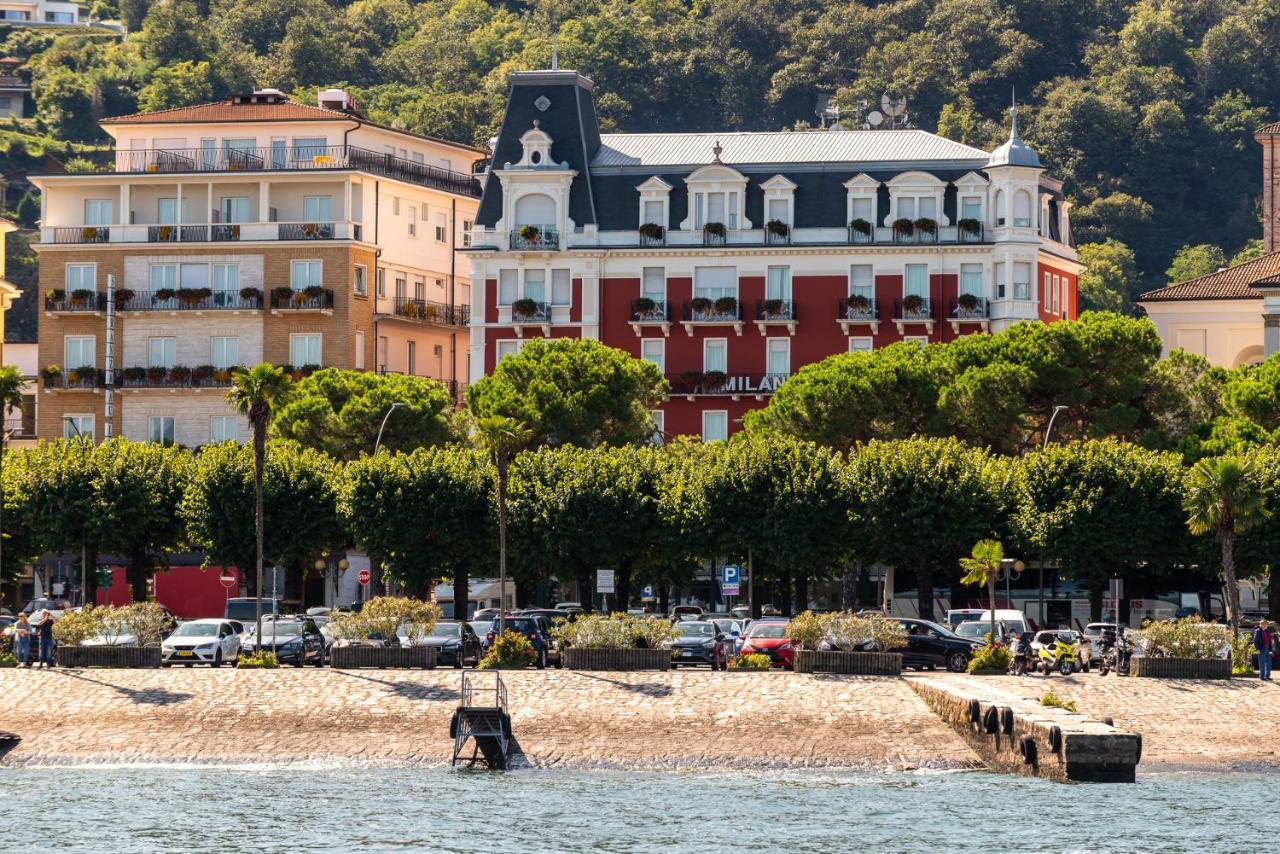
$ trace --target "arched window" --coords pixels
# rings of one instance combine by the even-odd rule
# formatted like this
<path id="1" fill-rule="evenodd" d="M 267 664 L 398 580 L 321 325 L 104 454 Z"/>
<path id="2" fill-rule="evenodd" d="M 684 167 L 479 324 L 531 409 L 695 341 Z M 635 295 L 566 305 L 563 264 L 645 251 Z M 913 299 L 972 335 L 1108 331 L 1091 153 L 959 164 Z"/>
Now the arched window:
<path id="1" fill-rule="evenodd" d="M 517 228 L 524 225 L 550 226 L 554 227 L 557 222 L 555 201 L 549 196 L 544 194 L 530 194 L 520 197 L 515 203 L 515 224 Z"/>
<path id="2" fill-rule="evenodd" d="M 1019 227 L 1030 227 L 1031 223 L 1031 198 L 1029 193 L 1024 190 L 1018 190 L 1015 194 L 1014 198 L 1013 225 Z"/>
<path id="3" fill-rule="evenodd" d="M 1003 226 L 1006 224 L 1007 210 L 1007 204 L 1006 195 L 1003 190 L 997 190 L 995 198 L 996 226 Z"/>

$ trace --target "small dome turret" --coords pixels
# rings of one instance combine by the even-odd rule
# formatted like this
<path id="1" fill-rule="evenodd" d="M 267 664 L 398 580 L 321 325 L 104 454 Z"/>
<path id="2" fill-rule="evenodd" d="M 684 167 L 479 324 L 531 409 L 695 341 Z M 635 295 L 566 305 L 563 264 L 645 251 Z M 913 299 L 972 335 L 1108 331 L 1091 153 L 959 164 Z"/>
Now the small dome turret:
<path id="1" fill-rule="evenodd" d="M 1036 168 L 1042 168 L 1040 160 L 1036 152 L 1022 141 L 1019 135 L 1017 121 L 1018 110 L 1015 103 L 1010 107 L 1011 125 L 1009 139 L 991 153 L 987 164 L 987 168 L 1002 166 L 1012 166 Z"/>

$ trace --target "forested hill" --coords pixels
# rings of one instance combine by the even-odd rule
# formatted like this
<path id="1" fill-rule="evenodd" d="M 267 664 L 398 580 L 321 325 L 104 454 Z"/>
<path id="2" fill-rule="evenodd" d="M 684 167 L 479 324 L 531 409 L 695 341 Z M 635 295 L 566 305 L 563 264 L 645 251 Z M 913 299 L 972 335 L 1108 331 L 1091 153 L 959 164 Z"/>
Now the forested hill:
<path id="1" fill-rule="evenodd" d="M 524 3 L 493 0 L 359 0 L 349 5 L 320 0 L 151 0 L 93 0 L 89 8 L 98 19 L 122 18 L 132 35 L 121 39 L 9 28 L 3 53 L 26 60 L 23 73 L 32 76 L 39 126 L 25 128 L 61 140 L 94 140 L 94 117 L 208 101 L 250 87 L 274 86 L 312 100 L 318 87 L 345 83 L 373 118 L 417 131 L 483 144 L 499 121 L 508 71 L 548 66 L 556 31 L 561 67 L 578 69 L 596 79 L 599 115 L 610 130 L 635 131 L 793 128 L 814 123 L 818 97 L 832 92 L 849 113 L 890 87 L 907 95 L 913 124 L 970 143 L 990 147 L 1003 137 L 1011 89 L 1017 89 L 1025 136 L 1073 198 L 1078 242 L 1120 241 L 1084 251 L 1099 273 L 1084 284 L 1094 305 L 1120 306 L 1114 288 L 1161 285 L 1179 247 L 1196 245 L 1173 265 L 1178 277 L 1210 271 L 1258 237 L 1259 154 L 1251 131 L 1280 114 L 1280 4 L 1272 0 L 723 0 L 551 0 Z"/>

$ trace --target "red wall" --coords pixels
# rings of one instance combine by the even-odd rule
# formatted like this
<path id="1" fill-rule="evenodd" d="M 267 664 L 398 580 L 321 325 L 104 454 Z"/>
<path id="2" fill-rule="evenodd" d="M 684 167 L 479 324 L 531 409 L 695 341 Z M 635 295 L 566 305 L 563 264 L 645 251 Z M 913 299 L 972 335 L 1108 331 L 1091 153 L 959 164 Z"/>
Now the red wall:
<path id="1" fill-rule="evenodd" d="M 1063 269 L 1042 262 L 1037 265 L 1037 275 L 1034 284 L 1036 296 L 1040 301 L 1039 315 L 1042 321 L 1049 323 L 1065 319 L 1072 320 L 1078 317 L 1078 307 L 1077 278 Z M 1067 281 L 1067 297 L 1065 305 L 1060 304 L 1058 312 L 1051 312 L 1044 298 L 1044 277 L 1045 273 L 1059 276 Z"/>
<path id="2" fill-rule="evenodd" d="M 240 595 L 233 589 L 229 594 L 219 581 L 222 568 L 213 566 L 203 569 L 199 566 L 173 566 L 167 571 L 158 571 L 155 575 L 155 599 L 181 619 L 193 619 L 209 617 L 221 617 L 225 612 L 225 603 L 228 595 Z M 97 604 L 126 605 L 132 601 L 125 568 L 113 566 L 111 587 L 97 590 Z"/>

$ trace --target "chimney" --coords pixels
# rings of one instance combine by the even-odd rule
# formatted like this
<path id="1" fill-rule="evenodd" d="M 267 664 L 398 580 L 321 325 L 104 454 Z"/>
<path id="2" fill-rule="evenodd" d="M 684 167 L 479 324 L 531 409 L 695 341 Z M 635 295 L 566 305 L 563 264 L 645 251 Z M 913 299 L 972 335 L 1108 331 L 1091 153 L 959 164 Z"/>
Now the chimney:
<path id="1" fill-rule="evenodd" d="M 338 88 L 330 88 L 319 91 L 317 100 L 320 107 L 344 112 L 352 109 L 352 100 L 346 90 Z"/>
<path id="2" fill-rule="evenodd" d="M 1264 250 L 1268 253 L 1274 252 L 1280 249 L 1280 123 L 1273 123 L 1259 129 L 1255 134 L 1255 138 L 1262 147 L 1262 183 L 1263 193 L 1262 204 L 1263 236 Z"/>

